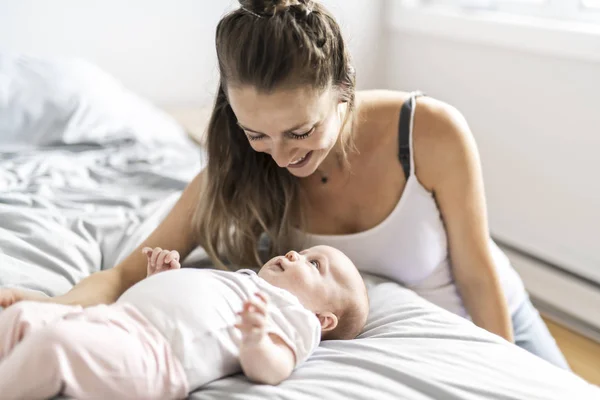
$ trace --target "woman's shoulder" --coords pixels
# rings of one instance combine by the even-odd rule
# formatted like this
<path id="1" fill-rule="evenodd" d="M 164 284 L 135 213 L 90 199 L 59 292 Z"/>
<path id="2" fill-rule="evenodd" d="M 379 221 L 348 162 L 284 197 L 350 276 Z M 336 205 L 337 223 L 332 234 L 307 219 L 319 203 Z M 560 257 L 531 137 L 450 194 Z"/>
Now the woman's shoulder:
<path id="1" fill-rule="evenodd" d="M 418 98 L 415 110 L 413 134 L 413 148 L 417 175 L 427 189 L 431 189 L 439 167 L 446 158 L 460 156 L 465 143 L 471 141 L 472 137 L 467 124 L 461 113 L 453 106 L 443 101 L 431 97 L 423 96 Z M 411 94 L 407 92 L 383 90 L 373 90 L 357 92 L 357 125 L 359 137 L 366 133 L 371 137 L 376 134 L 382 142 L 388 142 L 397 138 L 401 107 L 404 102 L 409 99 Z"/>
<path id="2" fill-rule="evenodd" d="M 382 148 L 393 145 L 397 139 L 397 132 L 401 107 L 404 102 L 409 98 L 410 94 L 406 92 L 383 90 L 370 90 L 368 91 L 358 91 L 356 97 L 356 111 L 353 127 L 355 134 L 355 142 L 361 153 L 377 152 Z"/>
<path id="3" fill-rule="evenodd" d="M 407 92 L 386 90 L 357 91 L 356 102 L 357 117 L 356 121 L 358 129 L 367 130 L 372 133 L 377 132 L 384 135 L 389 134 L 396 135 L 402 105 L 410 98 L 411 93 Z M 448 123 L 460 116 L 459 112 L 449 104 L 431 97 L 418 97 L 415 115 L 415 130 L 428 132 L 433 131 L 440 132 L 439 129 L 448 129 Z M 416 120 L 419 120 L 419 127 L 416 126 Z"/>
<path id="4" fill-rule="evenodd" d="M 361 91 L 357 92 L 356 99 L 357 124 L 359 128 L 368 127 L 368 131 L 375 131 L 383 133 L 397 124 L 401 105 L 409 98 L 410 93 L 398 91 L 382 90 L 370 90 L 366 91 Z M 380 128 L 375 130 L 372 128 Z"/>
<path id="5" fill-rule="evenodd" d="M 357 92 L 356 97 L 358 120 L 359 123 L 390 125 L 394 120 L 398 120 L 402 105 L 410 98 L 411 93 L 402 91 L 382 90 L 368 90 Z M 426 96 L 417 97 L 416 113 L 425 124 L 432 125 L 439 125 L 439 122 L 445 122 L 450 118 L 456 117 L 458 111 L 451 105 L 435 98 Z"/>

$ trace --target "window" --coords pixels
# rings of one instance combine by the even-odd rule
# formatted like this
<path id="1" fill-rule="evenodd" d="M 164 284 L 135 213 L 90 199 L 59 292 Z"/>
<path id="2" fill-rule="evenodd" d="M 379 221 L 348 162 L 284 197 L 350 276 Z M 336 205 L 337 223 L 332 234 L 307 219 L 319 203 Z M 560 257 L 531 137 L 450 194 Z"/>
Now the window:
<path id="1" fill-rule="evenodd" d="M 600 0 L 413 0 L 424 6 L 440 6 L 446 8 L 457 8 L 465 10 L 482 10 L 549 18 L 554 19 L 592 22 L 596 24 L 600 24 Z"/>
<path id="2" fill-rule="evenodd" d="M 387 0 L 389 8 L 386 12 L 386 22 L 394 31 L 438 37 L 455 41 L 495 46 L 529 52 L 546 56 L 551 55 L 565 58 L 600 63 L 600 0 Z"/>
<path id="3" fill-rule="evenodd" d="M 582 2 L 584 7 L 587 8 L 593 9 L 600 10 L 600 0 L 583 0 Z"/>

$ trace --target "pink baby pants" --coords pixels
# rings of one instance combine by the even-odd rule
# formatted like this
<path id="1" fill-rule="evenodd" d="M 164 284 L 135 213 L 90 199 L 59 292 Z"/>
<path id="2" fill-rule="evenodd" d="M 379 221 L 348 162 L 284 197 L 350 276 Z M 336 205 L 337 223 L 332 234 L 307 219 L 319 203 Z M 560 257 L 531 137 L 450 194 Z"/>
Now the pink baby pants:
<path id="1" fill-rule="evenodd" d="M 20 302 L 0 312 L 0 396 L 2 400 L 24 399 L 29 400 L 50 398 L 60 393 L 78 399 L 171 399 L 186 398 L 188 391 L 188 383 L 180 362 L 174 357 L 166 340 L 133 306 L 127 304 L 103 305 L 87 308 L 35 302 Z"/>

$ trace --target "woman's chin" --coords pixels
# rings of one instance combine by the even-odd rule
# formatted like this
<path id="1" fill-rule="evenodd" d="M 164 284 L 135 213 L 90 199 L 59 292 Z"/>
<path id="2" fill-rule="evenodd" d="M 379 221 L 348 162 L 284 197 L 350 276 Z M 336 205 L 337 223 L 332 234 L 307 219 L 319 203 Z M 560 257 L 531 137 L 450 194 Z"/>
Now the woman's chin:
<path id="1" fill-rule="evenodd" d="M 301 170 L 297 170 L 289 169 L 288 167 L 288 172 L 294 176 L 298 178 L 306 178 L 310 176 L 316 172 L 315 168 L 308 169 L 308 168 Z"/>

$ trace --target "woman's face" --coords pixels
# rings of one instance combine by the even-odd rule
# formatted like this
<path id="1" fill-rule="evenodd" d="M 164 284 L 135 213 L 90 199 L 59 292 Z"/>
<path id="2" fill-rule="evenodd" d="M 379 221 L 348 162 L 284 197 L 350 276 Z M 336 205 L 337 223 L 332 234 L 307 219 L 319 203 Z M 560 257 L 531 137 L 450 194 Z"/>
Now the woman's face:
<path id="1" fill-rule="evenodd" d="M 298 177 L 306 177 L 314 173 L 336 144 L 340 132 L 342 121 L 340 104 L 335 90 L 329 89 L 322 92 L 316 92 L 309 88 L 282 89 L 267 93 L 258 91 L 252 86 L 228 87 L 228 98 L 238 123 L 255 151 L 270 154 L 279 167 L 288 169 L 290 173 Z"/>

